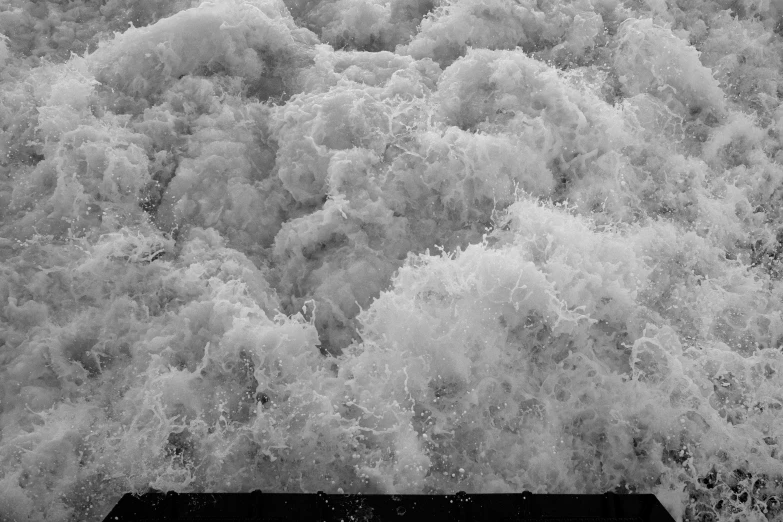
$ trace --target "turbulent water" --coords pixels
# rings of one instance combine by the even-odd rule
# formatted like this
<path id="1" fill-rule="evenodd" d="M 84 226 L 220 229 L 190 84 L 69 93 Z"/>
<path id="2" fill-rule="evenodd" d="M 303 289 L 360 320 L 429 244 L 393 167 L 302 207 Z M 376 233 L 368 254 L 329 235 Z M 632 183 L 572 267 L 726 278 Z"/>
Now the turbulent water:
<path id="1" fill-rule="evenodd" d="M 384 493 L 653 492 L 677 521 L 783 520 L 783 206 L 783 4 L 778 0 L 377 0 L 55 1 L 0 0 L 0 521 L 90 521 L 102 519 L 124 493 L 148 490 Z"/>

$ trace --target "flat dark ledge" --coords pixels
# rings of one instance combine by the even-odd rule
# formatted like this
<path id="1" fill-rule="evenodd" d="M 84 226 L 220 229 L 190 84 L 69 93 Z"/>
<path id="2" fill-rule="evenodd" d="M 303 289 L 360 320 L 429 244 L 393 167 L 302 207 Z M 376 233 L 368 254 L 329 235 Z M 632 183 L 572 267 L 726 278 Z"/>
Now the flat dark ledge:
<path id="1" fill-rule="evenodd" d="M 150 522 L 154 521 L 243 522 L 258 521 L 281 522 L 311 521 L 342 522 L 398 521 L 449 522 L 471 521 L 612 522 L 675 522 L 653 494 L 625 494 L 609 493 L 592 495 L 535 494 L 528 492 L 513 494 L 469 494 L 462 492 L 452 495 L 357 495 L 316 493 L 312 494 L 266 493 L 257 490 L 250 493 L 180 493 L 152 491 L 139 496 L 126 494 L 103 522 Z"/>

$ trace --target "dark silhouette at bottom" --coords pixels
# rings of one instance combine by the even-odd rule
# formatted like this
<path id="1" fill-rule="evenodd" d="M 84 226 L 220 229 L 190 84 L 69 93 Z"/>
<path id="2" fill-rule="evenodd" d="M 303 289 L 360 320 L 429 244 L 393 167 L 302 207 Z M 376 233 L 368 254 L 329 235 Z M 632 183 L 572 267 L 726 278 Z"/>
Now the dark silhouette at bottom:
<path id="1" fill-rule="evenodd" d="M 140 496 L 126 494 L 103 521 L 108 522 L 197 521 L 204 522 L 297 521 L 352 522 L 393 521 L 459 522 L 463 521 L 524 522 L 530 521 L 557 522 L 675 522 L 653 494 L 623 494 L 609 493 L 594 495 L 534 494 L 526 491 L 518 494 L 468 494 L 462 491 L 454 495 L 375 495 L 267 493 L 256 490 L 251 493 L 194 493 L 182 494 L 153 491 Z"/>

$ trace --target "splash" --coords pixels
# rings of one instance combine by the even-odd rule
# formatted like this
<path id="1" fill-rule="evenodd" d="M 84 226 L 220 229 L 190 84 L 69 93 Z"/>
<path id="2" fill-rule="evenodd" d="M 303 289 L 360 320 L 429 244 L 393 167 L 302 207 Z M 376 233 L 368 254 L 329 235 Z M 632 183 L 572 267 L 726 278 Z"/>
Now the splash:
<path id="1" fill-rule="evenodd" d="M 780 517 L 783 473 L 778 447 L 783 418 L 781 169 L 780 8 L 774 3 L 557 2 L 357 0 L 291 1 L 10 2 L 0 12 L 0 519 L 100 521 L 124 492 L 148 490 L 386 493 L 653 492 L 677 520 L 772 520 Z"/>

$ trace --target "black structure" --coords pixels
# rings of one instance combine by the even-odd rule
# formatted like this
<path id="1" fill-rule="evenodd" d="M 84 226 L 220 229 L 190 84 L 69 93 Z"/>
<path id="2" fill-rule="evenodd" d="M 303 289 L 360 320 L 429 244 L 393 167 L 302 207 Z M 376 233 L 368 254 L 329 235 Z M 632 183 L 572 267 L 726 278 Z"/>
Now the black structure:
<path id="1" fill-rule="evenodd" d="M 455 495 L 360 495 L 261 493 L 179 494 L 153 491 L 140 496 L 126 494 L 103 522 L 160 522 L 164 521 L 191 522 L 310 522 L 356 522 L 395 521 L 456 522 L 481 521 L 505 522 L 675 522 L 653 494 L 637 494 L 569 495 L 521 493 L 517 494 L 467 494 L 461 491 Z"/>

